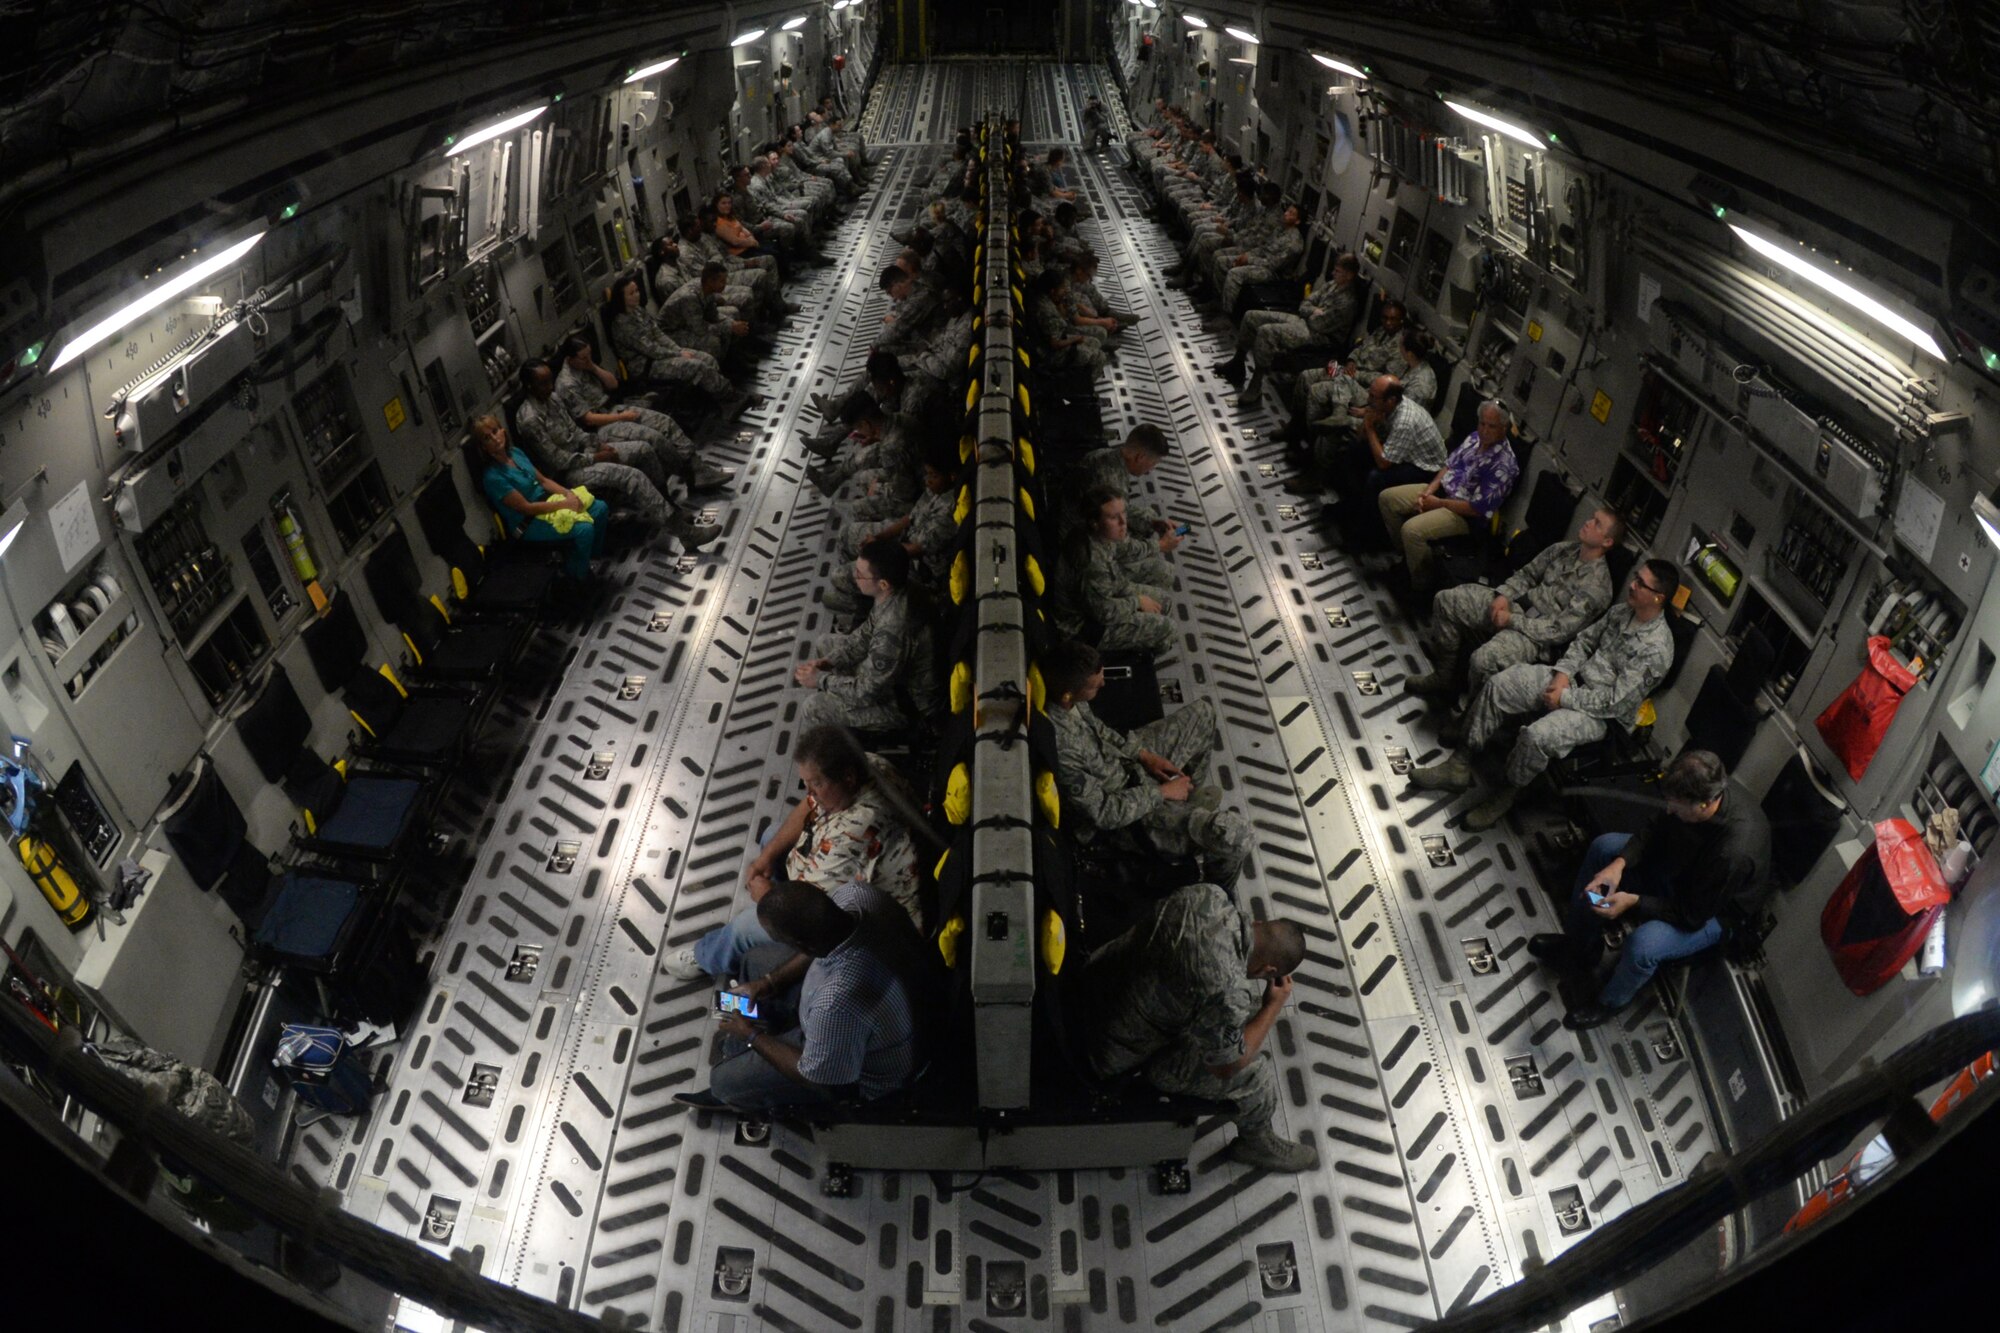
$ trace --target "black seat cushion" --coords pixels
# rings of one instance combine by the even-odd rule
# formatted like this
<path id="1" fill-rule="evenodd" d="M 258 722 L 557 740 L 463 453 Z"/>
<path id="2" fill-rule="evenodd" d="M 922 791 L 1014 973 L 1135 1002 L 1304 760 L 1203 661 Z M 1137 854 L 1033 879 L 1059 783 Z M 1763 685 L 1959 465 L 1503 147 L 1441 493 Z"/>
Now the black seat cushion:
<path id="1" fill-rule="evenodd" d="M 311 731 L 311 719 L 282 668 L 274 667 L 262 693 L 237 721 L 236 732 L 267 781 L 279 782 L 284 779 L 303 748 Z"/>
<path id="2" fill-rule="evenodd" d="M 383 751 L 425 762 L 440 762 L 457 746 L 467 730 L 471 719 L 471 707 L 465 699 L 448 696 L 417 695 L 410 699 L 387 734 L 379 738 L 378 744 Z"/>

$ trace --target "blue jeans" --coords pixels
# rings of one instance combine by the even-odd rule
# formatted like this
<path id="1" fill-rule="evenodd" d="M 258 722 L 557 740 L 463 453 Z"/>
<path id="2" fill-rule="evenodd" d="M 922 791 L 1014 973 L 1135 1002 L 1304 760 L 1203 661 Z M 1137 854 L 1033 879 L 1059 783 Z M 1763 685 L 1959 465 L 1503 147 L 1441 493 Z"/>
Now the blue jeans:
<path id="1" fill-rule="evenodd" d="M 762 1111 L 779 1107 L 821 1103 L 854 1096 L 853 1085 L 827 1085 L 793 1079 L 776 1068 L 739 1039 L 725 1039 L 726 1057 L 711 1069 L 709 1092 L 732 1107 L 748 1111 Z M 762 1006 L 761 1023 L 780 1040 L 797 1048 L 804 1044 L 797 1018 L 798 988 L 781 996 L 767 997 Z"/>
<path id="2" fill-rule="evenodd" d="M 719 979 L 735 979 L 740 977 L 740 965 L 752 950 L 778 943 L 759 922 L 757 904 L 751 903 L 745 905 L 730 921 L 705 933 L 692 947 L 697 961 L 712 977 Z"/>
<path id="3" fill-rule="evenodd" d="M 1661 963 L 1703 952 L 1720 941 L 1724 930 L 1713 917 L 1696 930 L 1688 931 L 1661 920 L 1646 920 L 1635 927 L 1627 937 L 1613 971 L 1598 995 L 1599 1006 L 1615 1011 L 1629 1003 L 1652 977 Z M 1581 862 L 1563 924 L 1573 958 L 1585 970 L 1595 969 L 1603 948 L 1603 919 L 1595 915 L 1584 889 L 1606 865 L 1619 857 L 1633 835 L 1607 832 L 1593 841 Z M 1626 869 L 1619 887 L 1627 892 L 1663 895 L 1672 888 L 1649 877 L 1644 867 Z"/>

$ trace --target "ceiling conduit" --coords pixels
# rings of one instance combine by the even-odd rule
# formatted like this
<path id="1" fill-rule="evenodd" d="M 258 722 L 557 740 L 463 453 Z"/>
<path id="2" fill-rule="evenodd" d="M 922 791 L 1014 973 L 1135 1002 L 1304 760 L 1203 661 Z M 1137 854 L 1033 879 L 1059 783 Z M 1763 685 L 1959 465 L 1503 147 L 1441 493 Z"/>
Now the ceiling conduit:
<path id="1" fill-rule="evenodd" d="M 1680 280 L 1723 315 L 1736 320 L 1815 371 L 1901 440 L 1912 441 L 1926 437 L 1926 403 L 1936 394 L 1935 384 L 1920 377 L 1912 366 L 1774 282 L 1710 247 L 1678 234 L 1644 228 L 1634 234 L 1636 254 Z"/>

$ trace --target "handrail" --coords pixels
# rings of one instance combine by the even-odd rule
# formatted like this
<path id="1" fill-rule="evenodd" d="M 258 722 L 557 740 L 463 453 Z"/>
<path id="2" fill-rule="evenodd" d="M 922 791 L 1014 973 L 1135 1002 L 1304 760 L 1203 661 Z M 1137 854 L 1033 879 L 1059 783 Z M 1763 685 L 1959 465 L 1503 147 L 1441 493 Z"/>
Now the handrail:
<path id="1" fill-rule="evenodd" d="M 1471 1333 L 1536 1326 L 1556 1322 L 1578 1305 L 1632 1279 L 1730 1215 L 1844 1150 L 1859 1134 L 1886 1119 L 1893 1135 L 1920 1145 L 1933 1128 L 1927 1112 L 1914 1100 L 1922 1090 L 1949 1077 L 1985 1053 L 2000 1048 L 2000 1009 L 1990 1008 L 1949 1021 L 1811 1102 L 1793 1117 L 1736 1155 L 1702 1164 L 1686 1181 L 1627 1211 L 1537 1270 L 1479 1302 L 1428 1327 L 1448 1333 Z M 1758 1251 L 1757 1259 L 1764 1263 L 1811 1237 L 1803 1231 Z M 1909 1154 L 1899 1153 L 1899 1162 L 1907 1167 Z"/>
<path id="2" fill-rule="evenodd" d="M 390 1291 L 413 1296 L 429 1308 L 471 1326 L 508 1333 L 601 1333 L 605 1325 L 599 1320 L 481 1276 L 407 1238 L 392 1233 L 343 1210 L 338 1196 L 300 1181 L 246 1146 L 231 1142 L 179 1114 L 145 1088 L 88 1054 L 74 1028 L 55 1033 L 13 998 L 0 996 L 0 1047 L 11 1060 L 33 1068 L 120 1132 L 122 1139 L 104 1173 L 140 1204 L 149 1192 L 159 1158 L 183 1165 L 260 1219 Z"/>

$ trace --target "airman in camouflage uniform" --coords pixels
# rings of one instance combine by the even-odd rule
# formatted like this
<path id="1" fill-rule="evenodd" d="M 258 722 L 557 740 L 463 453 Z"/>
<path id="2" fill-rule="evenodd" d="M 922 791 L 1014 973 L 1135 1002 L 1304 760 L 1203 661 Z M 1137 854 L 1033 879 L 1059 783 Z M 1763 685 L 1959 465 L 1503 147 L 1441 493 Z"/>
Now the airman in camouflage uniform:
<path id="1" fill-rule="evenodd" d="M 1283 353 L 1308 344 L 1344 341 L 1355 320 L 1364 290 L 1358 281 L 1358 259 L 1349 252 L 1337 256 L 1328 281 L 1302 299 L 1296 314 L 1273 310 L 1247 311 L 1237 328 L 1235 356 L 1216 370 L 1233 382 L 1241 383 L 1246 358 L 1255 357 L 1255 376 L 1242 392 L 1245 404 L 1257 401 L 1265 379 Z"/>
<path id="2" fill-rule="evenodd" d="M 685 476 L 693 490 L 723 484 L 734 478 L 734 472 L 716 468 L 700 460 L 695 446 L 672 416 L 653 409 L 610 403 L 610 391 L 604 382 L 605 371 L 595 365 L 588 342 L 572 336 L 563 343 L 564 361 L 554 383 L 554 399 L 580 428 L 591 431 L 599 442 L 635 442 L 646 446 L 666 476 Z M 637 421 L 613 421 L 591 426 L 590 417 L 635 414 Z"/>
<path id="3" fill-rule="evenodd" d="M 1346 418 L 1346 408 L 1365 405 L 1368 384 L 1379 374 L 1399 374 L 1404 363 L 1400 338 L 1408 316 L 1402 302 L 1392 300 L 1381 303 L 1379 328 L 1364 335 L 1345 358 L 1335 357 L 1330 366 L 1312 367 L 1300 374 L 1296 387 L 1308 421 Z"/>
<path id="4" fill-rule="evenodd" d="M 1414 693 L 1455 697 L 1466 680 L 1475 692 L 1490 678 L 1511 667 L 1552 661 L 1587 624 L 1601 615 L 1611 603 L 1611 577 L 1605 556 L 1622 534 L 1622 522 L 1608 509 L 1595 510 L 1574 541 L 1551 544 L 1495 589 L 1479 583 L 1463 584 L 1438 592 L 1433 600 L 1430 644 L 1439 665 L 1432 673 L 1407 680 L 1405 688 Z"/>
<path id="5" fill-rule="evenodd" d="M 1129 579 L 1136 584 L 1172 588 L 1179 584 L 1164 556 L 1179 544 L 1161 517 L 1152 511 L 1138 494 L 1138 481 L 1153 470 L 1167 449 L 1164 434 L 1156 427 L 1140 426 L 1118 448 L 1090 450 L 1077 458 L 1065 486 L 1074 485 L 1078 493 L 1101 487 L 1125 494 L 1127 537 L 1113 548 L 1117 559 Z"/>
<path id="6" fill-rule="evenodd" d="M 1233 888 L 1250 853 L 1251 837 L 1248 823 L 1235 811 L 1220 809 L 1221 791 L 1199 783 L 1209 755 L 1220 744 L 1213 704 L 1203 699 L 1125 736 L 1098 720 L 1088 701 L 1103 684 L 1100 666 L 1079 698 L 1050 707 L 1058 756 L 1058 781 L 1067 811 L 1077 816 L 1078 837 L 1085 842 L 1130 829 L 1139 849 L 1175 855 L 1200 855 L 1207 878 L 1227 890 Z"/>
<path id="7" fill-rule="evenodd" d="M 1061 299 L 1067 288 L 1067 275 L 1059 269 L 1050 269 L 1037 276 L 1031 285 L 1029 304 L 1029 316 L 1037 332 L 1049 347 L 1044 364 L 1057 368 L 1082 369 L 1094 374 L 1102 372 L 1107 364 L 1106 353 L 1101 344 L 1088 336 L 1088 332 L 1070 323 L 1062 308 Z"/>
<path id="8" fill-rule="evenodd" d="M 1088 562 L 1081 579 L 1079 598 L 1083 612 L 1104 627 L 1098 643 L 1106 649 L 1133 649 L 1156 653 L 1164 652 L 1173 642 L 1173 624 L 1167 612 L 1172 596 L 1165 586 L 1140 584 L 1132 580 L 1119 560 L 1118 549 L 1124 542 L 1093 538 L 1087 542 Z M 1144 609 L 1141 599 L 1149 599 L 1161 609 L 1157 612 Z"/>
<path id="9" fill-rule="evenodd" d="M 704 268 L 701 282 L 683 284 L 662 306 L 658 319 L 661 329 L 682 346 L 700 351 L 719 361 L 726 356 L 734 338 L 734 323 L 719 311 L 719 298 L 727 279 L 719 264 L 712 262 Z"/>
<path id="10" fill-rule="evenodd" d="M 736 391 L 721 373 L 715 357 L 693 348 L 685 349 L 667 334 L 644 309 L 629 309 L 615 314 L 610 332 L 612 342 L 631 379 L 685 384 L 721 399 L 732 399 Z"/>
<path id="11" fill-rule="evenodd" d="M 1272 1123 L 1281 1099 L 1274 1064 L 1261 1046 L 1292 990 L 1289 975 L 1304 958 L 1304 934 L 1290 921 L 1254 922 L 1213 885 L 1195 884 L 1178 889 L 1160 901 L 1149 915 L 1091 956 L 1084 977 L 1083 1019 L 1090 1026 L 1085 1055 L 1098 1078 L 1112 1078 L 1138 1067 L 1152 1087 L 1166 1093 L 1232 1100 L 1239 1133 L 1225 1153 L 1236 1162 L 1264 1170 L 1299 1172 L 1317 1164 L 1312 1147 L 1280 1137 Z"/>
<path id="12" fill-rule="evenodd" d="M 1625 600 L 1583 630 L 1552 668 L 1535 664 L 1511 666 L 1488 679 L 1474 697 L 1461 748 L 1442 764 L 1412 771 L 1413 783 L 1429 789 L 1468 789 L 1475 781 L 1468 755 L 1485 746 L 1508 716 L 1543 713 L 1522 729 L 1506 760 L 1503 785 L 1465 816 L 1465 826 L 1476 831 L 1491 827 L 1510 809 L 1520 790 L 1540 775 L 1551 761 L 1605 735 L 1611 725 L 1630 726 L 1640 705 L 1671 668 L 1674 646 L 1664 610 L 1680 582 L 1672 562 L 1653 558 L 1635 571 Z"/>
<path id="13" fill-rule="evenodd" d="M 815 691 L 799 712 L 800 729 L 835 723 L 858 731 L 898 731 L 929 718 L 941 704 L 929 627 L 914 612 L 906 589 L 893 585 L 875 603 L 865 620 L 850 633 L 829 635 L 818 644 L 814 659 L 799 667 L 798 681 Z M 889 566 L 883 547 L 902 557 L 900 577 L 908 578 L 908 559 L 893 540 L 865 545 L 855 568 L 858 575 L 866 569 L 872 581 L 864 591 L 873 592 L 879 585 L 873 581 L 877 563 Z"/>
<path id="14" fill-rule="evenodd" d="M 1296 278 L 1306 248 L 1299 209 L 1294 205 L 1285 209 L 1279 226 L 1270 237 L 1246 255 L 1246 263 L 1231 266 L 1220 273 L 1219 293 L 1223 311 L 1232 311 L 1243 288 L 1250 283 Z"/>

